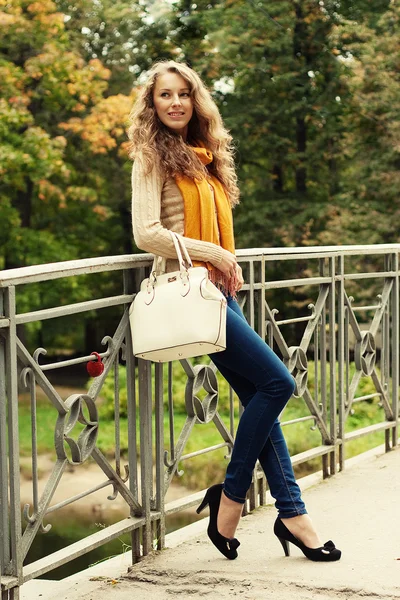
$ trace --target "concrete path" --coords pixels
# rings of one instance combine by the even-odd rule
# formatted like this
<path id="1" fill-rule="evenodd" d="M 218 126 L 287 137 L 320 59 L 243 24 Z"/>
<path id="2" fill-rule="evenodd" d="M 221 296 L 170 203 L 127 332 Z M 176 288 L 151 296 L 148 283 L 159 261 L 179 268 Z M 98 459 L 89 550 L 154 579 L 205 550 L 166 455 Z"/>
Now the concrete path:
<path id="1" fill-rule="evenodd" d="M 205 533 L 208 518 L 167 536 L 168 548 L 147 558 L 128 570 L 127 562 L 128 556 L 118 558 L 59 582 L 32 581 L 22 587 L 22 600 L 169 600 L 173 598 L 222 600 L 236 598 L 240 600 L 378 600 L 400 600 L 400 448 L 388 454 L 378 455 L 376 450 L 352 461 L 346 471 L 306 489 L 303 494 L 309 511 L 324 541 L 332 539 L 342 551 L 342 559 L 335 563 L 314 563 L 306 559 L 298 549 L 291 545 L 291 557 L 285 558 L 280 544 L 272 530 L 276 512 L 273 506 L 263 507 L 242 519 L 237 535 L 241 542 L 238 559 L 231 561 L 224 559 L 210 543 Z"/>

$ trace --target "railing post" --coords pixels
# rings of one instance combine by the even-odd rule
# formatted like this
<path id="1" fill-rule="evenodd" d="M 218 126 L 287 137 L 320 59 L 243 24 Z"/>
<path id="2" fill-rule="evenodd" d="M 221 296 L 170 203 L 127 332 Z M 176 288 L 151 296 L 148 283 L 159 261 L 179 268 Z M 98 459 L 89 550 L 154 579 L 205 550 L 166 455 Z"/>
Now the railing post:
<path id="1" fill-rule="evenodd" d="M 395 332 L 391 332 L 391 321 L 394 316 L 394 310 L 393 300 L 395 292 L 395 281 L 393 281 L 390 298 L 382 316 L 381 332 L 382 338 L 381 352 L 380 369 L 381 372 L 380 379 L 383 388 L 387 393 L 389 398 L 393 398 L 390 385 L 395 358 L 395 354 L 390 346 Z M 384 433 L 385 439 L 385 450 L 389 451 L 391 447 L 392 430 L 387 429 Z M 384 260 L 384 267 L 385 271 L 390 271 L 393 267 L 393 255 L 385 255 Z"/>
<path id="2" fill-rule="evenodd" d="M 163 364 L 159 363 L 155 365 L 155 454 L 156 476 L 156 495 L 155 510 L 160 511 L 160 518 L 155 521 L 155 536 L 157 547 L 160 551 L 165 545 L 165 525 L 164 498 L 165 494 L 164 483 L 164 411 L 163 376 Z"/>
<path id="3" fill-rule="evenodd" d="M 392 403 L 393 413 L 396 425 L 392 430 L 392 447 L 397 447 L 399 430 L 398 431 L 399 419 L 399 362 L 400 342 L 399 329 L 400 325 L 399 321 L 400 307 L 400 297 L 399 290 L 400 284 L 399 261 L 399 255 L 397 252 L 393 254 L 393 261 L 392 268 L 395 272 L 394 282 L 392 296 Z"/>
<path id="4" fill-rule="evenodd" d="M 251 327 L 255 330 L 255 312 L 254 289 L 255 277 L 254 262 L 252 259 L 249 264 L 249 290 L 248 301 L 249 311 L 248 320 Z M 249 510 L 252 511 L 257 507 L 257 501 L 259 484 L 258 480 L 257 469 L 257 462 L 254 470 L 250 487 L 248 491 L 247 497 L 249 501 Z"/>
<path id="5" fill-rule="evenodd" d="M 142 508 L 146 521 L 143 530 L 143 537 L 142 541 L 143 549 L 143 556 L 147 555 L 152 549 L 151 499 L 152 495 L 153 480 L 152 465 L 152 393 L 151 362 L 143 359 L 139 359 L 139 385 L 140 451 L 141 479 L 141 500 Z"/>
<path id="6" fill-rule="evenodd" d="M 5 568 L 10 559 L 9 554 L 9 534 L 8 511 L 8 482 L 7 459 L 6 432 L 6 404 L 7 400 L 6 393 L 6 373 L 5 350 L 5 338 L 0 334 L 0 586 L 1 584 L 1 575 L 5 573 Z M 4 315 L 4 291 L 0 289 L 0 317 Z"/>
<path id="7" fill-rule="evenodd" d="M 342 442 L 339 446 L 339 469 L 343 470 L 345 466 L 345 449 L 344 438 L 345 410 L 344 406 L 346 397 L 345 384 L 345 317 L 344 294 L 344 255 L 338 256 L 338 274 L 340 278 L 338 285 L 338 373 L 338 398 L 337 402 L 338 410 L 338 436 Z"/>
<path id="8" fill-rule="evenodd" d="M 136 421 L 137 416 L 136 393 L 136 380 L 135 359 L 133 353 L 132 338 L 130 326 L 128 326 L 125 339 L 126 347 L 126 370 L 127 392 L 127 410 L 128 446 L 129 487 L 135 498 L 138 498 L 138 472 L 137 467 L 138 463 L 137 444 Z M 140 558 L 141 554 L 140 545 L 140 529 L 134 529 L 131 533 L 131 548 L 132 564 L 136 563 Z M 125 270 L 123 276 L 124 294 L 130 294 L 137 291 L 138 282 L 136 281 L 135 274 L 132 270 Z M 131 509 L 131 517 L 136 516 L 133 509 Z"/>
<path id="9" fill-rule="evenodd" d="M 322 407 L 322 415 L 325 425 L 327 425 L 327 361 L 327 313 L 326 302 L 322 308 L 321 315 L 320 340 L 320 386 L 320 395 Z M 329 477 L 328 458 L 325 453 L 322 458 L 322 468 L 323 478 Z M 322 277 L 326 275 L 326 258 L 319 259 L 319 273 Z M 317 381 L 318 365 L 318 354 L 315 364 L 315 373 L 316 397 L 318 397 Z"/>
<path id="10" fill-rule="evenodd" d="M 336 260 L 336 256 L 329 257 L 329 274 L 331 278 L 329 301 L 329 354 L 330 376 L 330 430 L 331 442 L 335 449 L 330 454 L 330 475 L 336 474 L 336 454 L 337 432 L 337 419 L 336 396 L 336 331 L 335 290 Z"/>
<path id="11" fill-rule="evenodd" d="M 8 435 L 7 446 L 4 453 L 4 444 L 5 430 L 4 415 L 5 411 L 4 400 L 1 395 L 4 395 L 4 385 L 0 383 L 0 399 L 2 405 L 0 418 L 1 448 L 1 473 L 2 483 L 6 484 L 1 486 L 2 514 L 2 525 L 6 527 L 3 531 L 3 548 L 4 574 L 20 579 L 22 575 L 21 519 L 20 506 L 19 440 L 18 421 L 18 401 L 16 333 L 15 304 L 15 287 L 11 286 L 5 289 L 2 302 L 4 315 L 9 321 L 4 346 L 0 351 L 0 369 L 5 369 L 5 395 L 7 403 L 7 431 Z M 8 590 L 11 598 L 18 598 L 18 590 Z M 9 521 L 6 516 L 7 506 L 7 487 L 9 490 Z M 8 455 L 9 473 L 7 486 L 7 464 L 3 457 Z"/>
<path id="12" fill-rule="evenodd" d="M 260 262 L 260 278 L 261 288 L 259 291 L 258 322 L 258 332 L 261 338 L 265 341 L 267 336 L 266 325 L 266 315 L 265 304 L 266 300 L 265 295 L 265 291 L 266 272 L 265 274 L 266 264 L 265 257 L 261 255 Z M 266 503 L 266 498 L 267 484 L 265 475 L 261 470 L 261 475 L 258 476 L 258 499 L 260 507 Z"/>

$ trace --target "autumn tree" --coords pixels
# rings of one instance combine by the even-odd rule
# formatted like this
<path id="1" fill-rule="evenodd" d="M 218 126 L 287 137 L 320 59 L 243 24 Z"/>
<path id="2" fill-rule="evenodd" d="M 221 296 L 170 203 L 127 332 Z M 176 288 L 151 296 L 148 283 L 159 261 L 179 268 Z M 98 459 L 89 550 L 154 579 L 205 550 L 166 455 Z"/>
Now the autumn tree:
<path id="1" fill-rule="evenodd" d="M 111 1 L 61 0 L 38 2 L 0 0 L 0 75 L 2 83 L 0 94 L 0 253 L 3 266 L 8 267 L 73 258 L 136 251 L 132 241 L 130 210 L 130 162 L 126 153 L 126 120 L 142 75 L 154 60 L 167 57 L 187 61 L 206 81 L 235 140 L 242 202 L 236 210 L 235 224 L 238 247 L 395 241 L 398 210 L 398 70 L 397 66 L 399 9 L 389 0 L 320 0 L 279 0 L 255 2 L 251 0 L 209 0 L 164 2 L 160 0 Z M 44 301 L 50 303 L 58 288 L 54 285 Z M 82 285 L 71 290 L 72 299 L 85 290 Z M 100 291 L 112 285 L 112 277 Z"/>
<path id="2" fill-rule="evenodd" d="M 129 162 L 124 153 L 123 144 L 126 140 L 125 127 L 132 100 L 129 96 L 106 97 L 110 72 L 99 59 L 85 60 L 71 45 L 64 23 L 64 15 L 57 11 L 54 2 L 27 3 L 22 0 L 11 5 L 1 0 L 0 22 L 3 34 L 0 43 L 0 73 L 3 83 L 0 94 L 0 219 L 2 223 L 0 242 L 3 264 L 5 268 L 120 252 L 132 249 L 130 228 L 126 216 L 129 204 Z M 26 298 L 30 308 L 53 305 L 66 296 L 65 281 L 49 287 L 45 295 Z M 69 301 L 84 296 L 85 286 L 77 287 L 71 283 Z M 119 205 L 124 205 L 125 218 L 121 219 Z"/>

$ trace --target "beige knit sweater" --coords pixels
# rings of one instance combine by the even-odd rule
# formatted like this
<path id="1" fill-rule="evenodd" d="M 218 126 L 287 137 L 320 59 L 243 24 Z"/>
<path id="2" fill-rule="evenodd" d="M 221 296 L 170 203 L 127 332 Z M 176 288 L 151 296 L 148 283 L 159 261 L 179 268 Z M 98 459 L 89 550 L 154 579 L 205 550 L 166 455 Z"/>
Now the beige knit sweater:
<path id="1" fill-rule="evenodd" d="M 140 159 L 136 159 L 133 164 L 132 177 L 132 218 L 134 239 L 137 247 L 143 250 L 168 259 L 174 259 L 176 254 L 173 242 L 167 230 L 171 230 L 184 235 L 184 207 L 182 195 L 173 178 L 165 176 L 159 167 L 154 166 L 150 173 L 146 173 Z M 184 237 L 186 247 L 192 260 L 208 261 L 218 268 L 221 262 L 223 253 L 222 247 L 211 243 Z M 178 264 L 176 260 L 167 260 L 166 267 L 167 272 L 178 269 Z"/>

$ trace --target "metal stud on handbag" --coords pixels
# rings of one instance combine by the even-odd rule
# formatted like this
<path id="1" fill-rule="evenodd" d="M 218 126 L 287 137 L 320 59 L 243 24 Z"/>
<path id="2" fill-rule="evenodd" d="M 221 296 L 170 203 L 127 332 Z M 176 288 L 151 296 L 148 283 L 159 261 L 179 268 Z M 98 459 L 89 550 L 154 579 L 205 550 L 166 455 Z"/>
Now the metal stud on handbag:
<path id="1" fill-rule="evenodd" d="M 179 262 L 180 270 L 159 275 L 155 272 L 155 261 L 149 278 L 144 280 L 129 310 L 129 317 L 132 334 L 134 356 L 158 362 L 165 362 L 208 354 L 224 350 L 226 346 L 226 314 L 227 304 L 225 296 L 209 279 L 207 268 L 193 266 L 182 237 L 170 230 Z"/>

